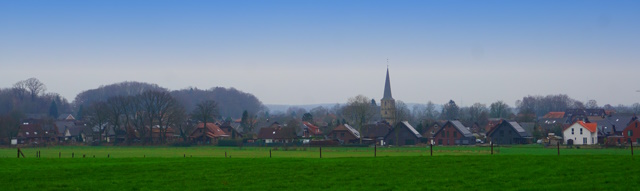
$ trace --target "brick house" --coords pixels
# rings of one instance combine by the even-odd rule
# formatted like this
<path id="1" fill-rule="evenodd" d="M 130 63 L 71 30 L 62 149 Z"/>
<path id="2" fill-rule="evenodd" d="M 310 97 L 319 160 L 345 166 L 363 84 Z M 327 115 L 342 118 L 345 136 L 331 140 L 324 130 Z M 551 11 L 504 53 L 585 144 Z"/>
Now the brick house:
<path id="1" fill-rule="evenodd" d="M 623 136 L 627 143 L 632 142 L 637 145 L 638 144 L 640 143 L 640 120 L 638 119 L 637 119 L 633 121 L 623 130 Z"/>
<path id="2" fill-rule="evenodd" d="M 353 143 L 359 142 L 360 137 L 360 133 L 354 128 L 347 124 L 343 124 L 333 129 L 327 136 L 330 139 L 337 140 L 344 144 Z"/>
<path id="3" fill-rule="evenodd" d="M 475 145 L 476 139 L 473 135 L 460 121 L 456 120 L 448 121 L 434 134 L 432 139 L 432 143 L 436 145 Z"/>

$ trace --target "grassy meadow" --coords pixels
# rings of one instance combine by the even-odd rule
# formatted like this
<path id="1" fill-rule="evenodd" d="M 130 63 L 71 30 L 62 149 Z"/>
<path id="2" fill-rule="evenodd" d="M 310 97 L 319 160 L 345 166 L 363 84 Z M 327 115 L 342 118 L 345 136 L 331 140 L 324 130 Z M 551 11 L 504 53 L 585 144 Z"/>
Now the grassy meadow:
<path id="1" fill-rule="evenodd" d="M 490 147 L 433 147 L 435 156 L 429 156 L 429 147 L 378 148 L 377 158 L 373 158 L 373 148 L 356 148 L 332 147 L 322 148 L 322 158 L 319 158 L 319 148 L 295 149 L 244 147 L 89 147 L 23 148 L 26 158 L 16 158 L 16 148 L 0 148 L 0 182 L 3 190 L 294 190 L 426 190 L 444 189 L 465 190 L 558 190 L 562 189 L 615 190 L 634 190 L 640 186 L 640 163 L 638 157 L 631 157 L 629 149 L 570 149 L 561 147 L 561 156 L 557 156 L 557 149 L 538 146 L 504 147 L 494 148 L 495 155 L 490 155 Z M 41 150 L 41 158 L 35 158 L 35 153 Z M 273 158 L 269 158 L 269 149 L 271 149 Z M 76 156 L 71 158 L 71 152 Z"/>

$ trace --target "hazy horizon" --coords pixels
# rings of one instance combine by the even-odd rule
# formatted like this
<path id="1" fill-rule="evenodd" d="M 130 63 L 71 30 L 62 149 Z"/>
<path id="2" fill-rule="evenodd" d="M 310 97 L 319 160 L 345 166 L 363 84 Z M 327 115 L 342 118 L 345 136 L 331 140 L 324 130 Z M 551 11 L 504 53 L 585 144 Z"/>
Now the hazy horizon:
<path id="1" fill-rule="evenodd" d="M 32 77 L 39 78 L 47 87 L 47 92 L 56 92 L 71 101 L 82 91 L 124 81 L 149 82 L 173 90 L 193 87 L 204 89 L 215 87 L 231 87 L 253 94 L 265 104 L 288 105 L 343 103 L 349 98 L 361 94 L 379 101 L 382 96 L 386 69 L 389 64 L 393 98 L 409 103 L 424 103 L 430 101 L 441 105 L 452 99 L 463 107 L 478 102 L 486 104 L 501 100 L 513 107 L 516 100 L 528 95 L 564 94 L 583 102 L 594 98 L 601 105 L 630 105 L 640 101 L 638 77 L 640 54 L 640 1 L 353 1 L 124 1 L 1 1 L 0 6 L 0 88 L 10 87 L 16 82 Z"/>

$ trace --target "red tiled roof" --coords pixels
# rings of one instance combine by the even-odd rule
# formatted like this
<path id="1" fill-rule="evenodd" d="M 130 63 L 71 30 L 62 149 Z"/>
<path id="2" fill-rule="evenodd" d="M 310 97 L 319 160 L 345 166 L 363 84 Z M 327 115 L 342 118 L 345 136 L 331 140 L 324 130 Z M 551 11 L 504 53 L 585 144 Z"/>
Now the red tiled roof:
<path id="1" fill-rule="evenodd" d="M 581 121 L 576 122 L 578 123 L 587 129 L 591 132 L 596 132 L 597 128 L 597 123 L 585 123 Z"/>
<path id="2" fill-rule="evenodd" d="M 548 113 L 541 118 L 563 118 L 565 114 L 565 112 L 550 112 Z"/>
<path id="3" fill-rule="evenodd" d="M 199 123 L 196 127 L 196 128 L 192 134 L 193 137 L 197 137 L 201 135 L 201 133 L 203 133 L 208 137 L 212 138 L 219 137 L 227 137 L 228 135 L 216 125 L 213 123 L 207 123 L 206 128 L 202 128 L 204 127 L 204 123 Z"/>
<path id="4" fill-rule="evenodd" d="M 319 128 L 319 127 L 316 126 L 308 122 L 304 121 L 303 120 L 303 124 L 309 128 L 309 132 L 314 135 L 321 135 L 322 133 Z"/>

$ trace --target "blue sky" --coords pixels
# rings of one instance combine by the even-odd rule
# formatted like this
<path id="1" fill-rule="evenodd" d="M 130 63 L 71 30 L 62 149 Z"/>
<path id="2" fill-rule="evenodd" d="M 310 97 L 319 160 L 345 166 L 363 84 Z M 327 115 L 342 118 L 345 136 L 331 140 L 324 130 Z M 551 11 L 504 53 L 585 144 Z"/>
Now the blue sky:
<path id="1" fill-rule="evenodd" d="M 579 100 L 595 99 L 601 104 L 630 104 L 640 101 L 638 72 L 640 68 L 640 1 L 634 1 L 109 1 L 0 1 L 0 87 L 8 87 L 20 80 L 35 77 L 44 82 L 50 91 L 59 93 L 71 100 L 81 91 L 121 81 L 139 81 L 155 83 L 170 89 L 179 89 L 191 86 L 206 88 L 215 86 L 232 87 L 254 94 L 266 104 L 305 104 L 345 102 L 348 98 L 361 94 L 378 100 L 382 97 L 385 70 L 388 58 L 394 98 L 413 103 L 444 103 L 450 99 L 464 105 L 502 100 L 510 104 L 527 95 L 566 94 Z"/>

